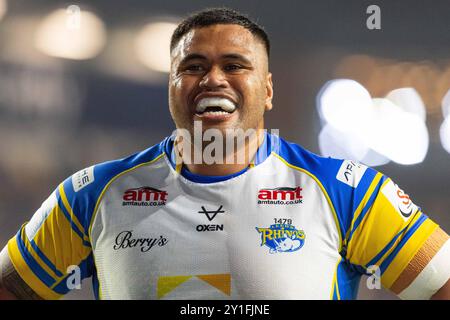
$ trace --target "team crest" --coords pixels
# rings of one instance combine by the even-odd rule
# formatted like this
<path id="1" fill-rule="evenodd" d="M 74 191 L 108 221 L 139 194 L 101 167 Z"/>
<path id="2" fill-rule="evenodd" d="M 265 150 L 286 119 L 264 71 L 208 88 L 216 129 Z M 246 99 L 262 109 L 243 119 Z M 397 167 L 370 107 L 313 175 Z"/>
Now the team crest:
<path id="1" fill-rule="evenodd" d="M 256 229 L 261 235 L 261 246 L 265 245 L 269 248 L 269 252 L 273 254 L 279 252 L 293 252 L 298 250 L 303 247 L 305 240 L 305 234 L 303 230 L 297 230 L 295 226 L 288 224 L 273 224 L 268 228 L 260 228 L 256 227 Z"/>

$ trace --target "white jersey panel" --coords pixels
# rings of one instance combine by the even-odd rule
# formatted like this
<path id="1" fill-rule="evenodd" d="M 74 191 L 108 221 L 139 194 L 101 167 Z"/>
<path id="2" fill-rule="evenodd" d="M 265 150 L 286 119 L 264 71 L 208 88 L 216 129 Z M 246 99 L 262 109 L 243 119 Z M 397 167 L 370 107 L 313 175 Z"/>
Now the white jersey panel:
<path id="1" fill-rule="evenodd" d="M 102 299 L 329 299 L 337 263 L 340 259 L 338 230 L 329 203 L 316 181 L 308 174 L 289 167 L 279 159 L 272 155 L 259 165 L 236 177 L 225 181 L 205 184 L 191 182 L 174 171 L 164 156 L 154 163 L 130 171 L 114 180 L 104 194 L 93 222 L 91 237 Z"/>

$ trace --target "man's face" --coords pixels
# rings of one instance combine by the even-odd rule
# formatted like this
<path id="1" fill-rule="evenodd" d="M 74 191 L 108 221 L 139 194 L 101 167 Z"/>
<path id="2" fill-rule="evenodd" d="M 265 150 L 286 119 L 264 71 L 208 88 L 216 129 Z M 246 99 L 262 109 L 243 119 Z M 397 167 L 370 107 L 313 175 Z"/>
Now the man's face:
<path id="1" fill-rule="evenodd" d="M 178 129 L 186 129 L 192 134 L 195 121 L 201 121 L 203 131 L 212 128 L 220 129 L 224 134 L 226 129 L 260 129 L 264 128 L 263 116 L 265 111 L 272 109 L 272 98 L 273 92 L 271 75 L 268 71 L 268 58 L 263 43 L 248 30 L 238 25 L 220 24 L 202 28 L 194 29 L 182 37 L 177 45 L 171 52 L 171 69 L 169 83 L 169 106 L 171 114 Z"/>

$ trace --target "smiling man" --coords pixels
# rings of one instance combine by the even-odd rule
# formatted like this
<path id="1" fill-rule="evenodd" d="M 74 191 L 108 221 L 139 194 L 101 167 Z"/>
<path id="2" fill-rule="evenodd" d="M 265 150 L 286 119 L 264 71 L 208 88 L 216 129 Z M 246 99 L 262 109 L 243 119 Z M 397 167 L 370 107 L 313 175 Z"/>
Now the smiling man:
<path id="1" fill-rule="evenodd" d="M 381 285 L 406 299 L 450 298 L 450 237 L 423 213 L 391 179 L 372 169 L 352 161 L 319 157 L 296 145 L 264 131 L 264 114 L 272 108 L 273 86 L 269 66 L 269 40 L 263 29 L 241 14 L 229 9 L 209 9 L 188 17 L 175 29 L 171 44 L 171 68 L 169 84 L 169 108 L 178 131 L 155 146 L 126 158 L 97 165 L 81 170 L 62 182 L 9 243 L 0 256 L 0 296 L 4 298 L 57 299 L 75 287 L 82 278 L 92 276 L 96 298 L 107 299 L 355 299 L 361 274 L 372 273 L 370 286 Z M 235 154 L 244 151 L 241 161 L 237 161 Z"/>

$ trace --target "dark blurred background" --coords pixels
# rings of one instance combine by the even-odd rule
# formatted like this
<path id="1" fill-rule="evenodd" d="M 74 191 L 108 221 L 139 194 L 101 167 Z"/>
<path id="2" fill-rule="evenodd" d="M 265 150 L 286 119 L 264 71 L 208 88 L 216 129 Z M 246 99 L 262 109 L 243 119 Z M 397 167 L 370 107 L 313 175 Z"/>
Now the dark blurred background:
<path id="1" fill-rule="evenodd" d="M 347 0 L 297 1 L 129 1 L 98 0 L 94 1 L 0 0 L 0 116 L 0 246 L 4 245 L 34 212 L 60 182 L 73 173 L 95 163 L 123 157 L 157 143 L 174 129 L 167 107 L 167 73 L 154 70 L 141 54 L 168 50 L 161 44 L 148 42 L 142 46 L 136 37 L 143 36 L 143 27 L 155 22 L 175 23 L 192 11 L 214 6 L 227 6 L 248 14 L 267 29 L 272 43 L 270 64 L 274 79 L 274 108 L 267 116 L 267 127 L 280 129 L 280 135 L 319 154 L 318 140 L 321 124 L 316 107 L 316 96 L 326 81 L 337 78 L 351 78 L 364 85 L 373 97 L 383 97 L 391 90 L 402 87 L 414 87 L 425 103 L 430 144 L 425 160 L 418 164 L 406 166 L 391 162 L 376 168 L 394 179 L 427 214 L 445 229 L 450 231 L 450 154 L 444 150 L 439 135 L 439 129 L 444 119 L 441 109 L 441 101 L 450 88 L 450 0 L 418 1 L 351 1 Z M 96 14 L 83 20 L 92 23 L 78 41 L 82 44 L 66 52 L 59 50 L 68 44 L 64 36 L 52 34 L 52 24 L 69 10 L 77 10 L 73 5 Z M 381 10 L 381 30 L 369 30 L 366 26 L 367 6 L 377 4 Z M 396 299 L 393 295 L 383 290 L 367 290 L 364 278 L 361 282 L 359 299 Z M 92 299 L 88 280 L 84 288 L 69 295 L 69 299 Z M 163 60 L 156 65 L 164 66 Z"/>

